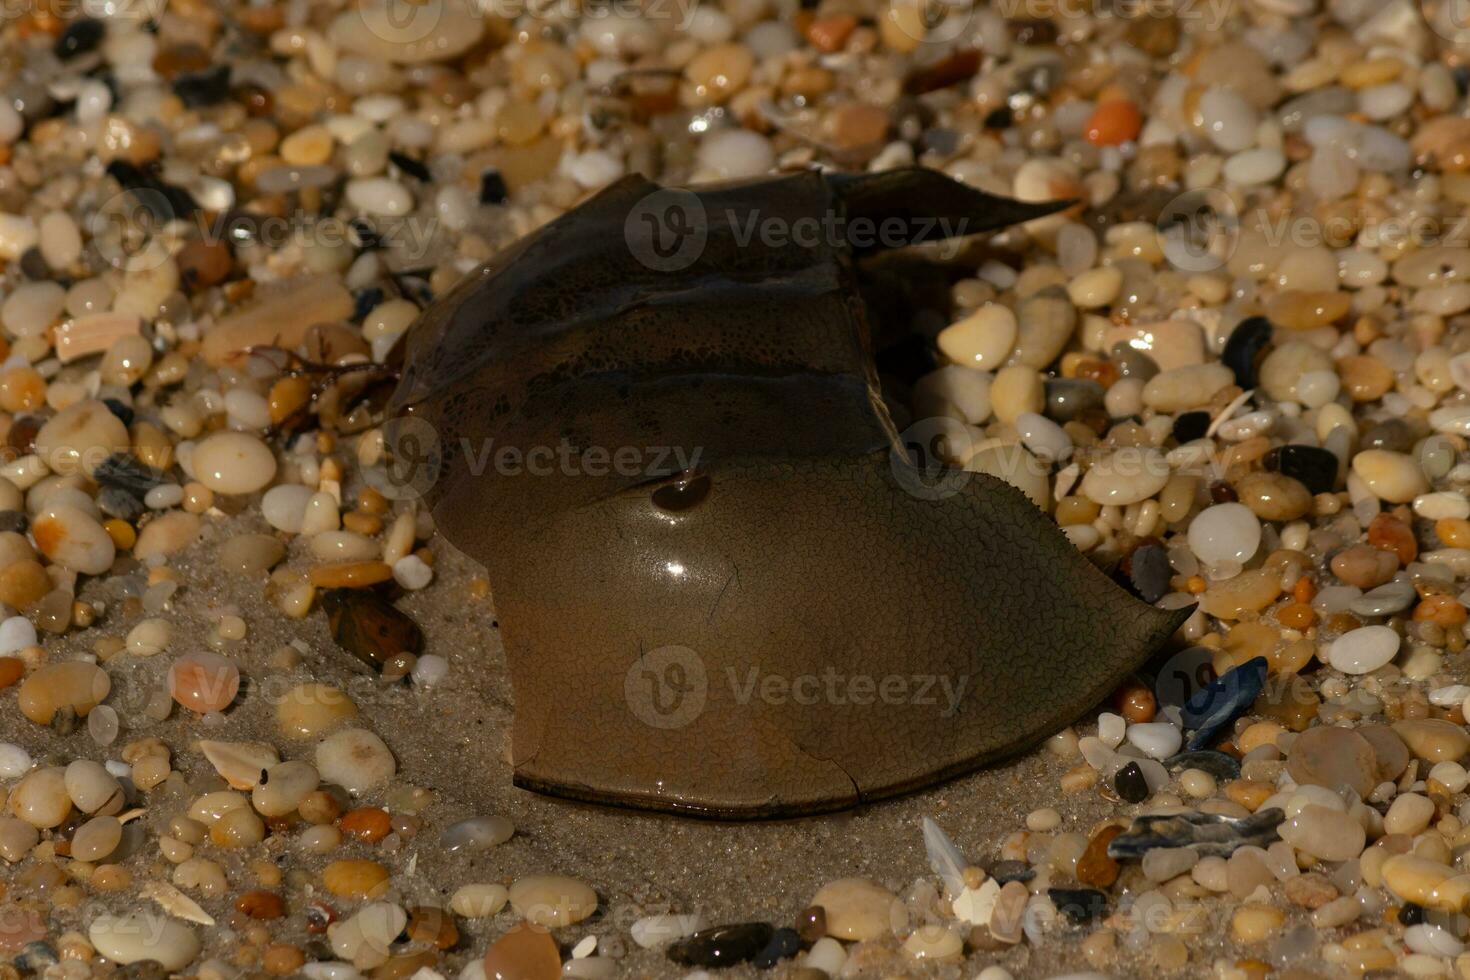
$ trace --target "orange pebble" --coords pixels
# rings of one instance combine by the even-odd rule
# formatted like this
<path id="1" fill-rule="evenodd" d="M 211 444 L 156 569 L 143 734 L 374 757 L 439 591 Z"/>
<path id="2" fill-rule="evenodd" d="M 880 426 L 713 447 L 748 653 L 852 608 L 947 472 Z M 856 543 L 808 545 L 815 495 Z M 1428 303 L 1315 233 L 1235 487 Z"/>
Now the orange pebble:
<path id="1" fill-rule="evenodd" d="M 0 690 L 15 684 L 24 675 L 25 665 L 23 661 L 14 657 L 0 657 Z"/>
<path id="2" fill-rule="evenodd" d="M 181 705 L 202 714 L 225 709 L 238 694 L 240 683 L 240 670 L 227 658 L 208 651 L 202 651 L 179 658 L 169 669 L 167 678 L 170 694 Z"/>
<path id="3" fill-rule="evenodd" d="M 1298 580 L 1293 588 L 1293 597 L 1297 603 L 1308 604 L 1315 598 L 1317 591 L 1314 582 L 1309 578 L 1304 576 Z"/>
<path id="4" fill-rule="evenodd" d="M 1423 599 L 1414 610 L 1412 619 L 1420 621 L 1429 621 L 1445 627 L 1456 627 L 1464 624 L 1470 616 L 1464 606 L 1452 596 L 1444 595 L 1432 595 Z"/>
<path id="5" fill-rule="evenodd" d="M 1470 520 L 1458 518 L 1446 518 L 1437 521 L 1435 527 L 1436 533 L 1444 545 L 1449 547 L 1462 548 L 1470 547 Z"/>
<path id="6" fill-rule="evenodd" d="M 1372 519 L 1368 529 L 1368 543 L 1374 547 L 1395 553 L 1403 565 L 1407 565 L 1414 560 L 1418 552 L 1418 546 L 1411 529 L 1404 521 L 1387 513 L 1380 513 Z"/>
<path id="7" fill-rule="evenodd" d="M 1283 607 L 1277 611 L 1277 619 L 1280 625 L 1287 628 L 1299 630 L 1304 630 L 1312 626 L 1316 621 L 1317 615 L 1310 605 L 1296 601 Z"/>
<path id="8" fill-rule="evenodd" d="M 379 807 L 360 807 L 347 812 L 339 819 L 339 828 L 343 833 L 369 843 L 373 843 L 383 839 L 391 832 L 391 823 L 388 813 Z"/>
<path id="9" fill-rule="evenodd" d="M 1140 111 L 1133 102 L 1126 100 L 1112 100 L 1099 104 L 1086 123 L 1085 130 L 1086 139 L 1096 146 L 1114 146 L 1136 139 L 1141 129 L 1143 121 Z"/>
<path id="10" fill-rule="evenodd" d="M 1156 714 L 1156 699 L 1148 687 L 1136 681 L 1127 681 L 1116 692 L 1114 699 L 1118 712 L 1130 723 L 1145 723 L 1151 721 Z"/>
<path id="11" fill-rule="evenodd" d="M 1205 592 L 1208 586 L 1207 582 L 1200 575 L 1190 576 L 1186 583 L 1186 588 L 1193 594 L 1199 594 Z"/>
<path id="12" fill-rule="evenodd" d="M 814 20 L 807 30 L 807 39 L 820 50 L 828 53 L 840 50 L 857 26 L 857 19 L 849 14 L 839 14 Z"/>

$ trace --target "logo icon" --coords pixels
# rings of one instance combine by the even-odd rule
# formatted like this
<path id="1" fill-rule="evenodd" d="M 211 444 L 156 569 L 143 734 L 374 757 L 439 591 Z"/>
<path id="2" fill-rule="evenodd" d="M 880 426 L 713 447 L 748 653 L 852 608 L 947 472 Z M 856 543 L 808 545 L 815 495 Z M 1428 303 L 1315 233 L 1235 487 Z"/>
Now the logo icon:
<path id="1" fill-rule="evenodd" d="M 1233 252 L 1239 237 L 1240 227 L 1238 210 L 1229 195 L 1219 189 L 1200 189 L 1187 192 L 1172 199 L 1161 211 L 1155 225 L 1161 249 L 1166 259 L 1181 272 L 1211 272 L 1224 266 Z"/>
<path id="2" fill-rule="evenodd" d="M 676 272 L 687 268 L 701 257 L 708 241 L 708 223 L 705 208 L 696 194 L 688 191 L 664 189 L 645 195 L 631 210 L 625 222 L 625 239 L 632 255 L 647 268 L 661 272 Z"/>
<path id="3" fill-rule="evenodd" d="M 704 710 L 708 693 L 708 679 L 702 659 L 691 648 L 670 644 L 642 654 L 632 664 L 625 675 L 624 692 L 629 708 L 638 719 L 651 727 L 666 730 L 679 729 L 693 722 Z"/>
<path id="4" fill-rule="evenodd" d="M 947 498 L 961 491 L 973 476 L 969 471 L 951 465 L 951 461 L 968 459 L 973 440 L 969 431 L 962 421 L 947 417 L 932 417 L 915 421 L 899 435 L 897 444 L 890 449 L 890 466 L 895 479 L 906 492 L 921 500 L 938 500 Z"/>
<path id="5" fill-rule="evenodd" d="M 366 467 L 363 474 L 369 485 L 391 500 L 415 500 L 424 497 L 437 482 L 444 466 L 443 450 L 436 429 L 423 419 L 411 416 L 400 416 L 389 419 L 383 426 L 384 447 L 387 457 L 382 467 Z"/>

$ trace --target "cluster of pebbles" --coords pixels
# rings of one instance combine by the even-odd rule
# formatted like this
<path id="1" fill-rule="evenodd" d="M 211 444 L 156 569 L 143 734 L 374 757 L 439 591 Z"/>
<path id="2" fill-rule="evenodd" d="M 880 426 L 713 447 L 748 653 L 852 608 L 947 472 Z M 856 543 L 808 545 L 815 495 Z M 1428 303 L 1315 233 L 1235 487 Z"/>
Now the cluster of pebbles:
<path id="1" fill-rule="evenodd" d="M 459 0 L 220 4 L 181 0 L 75 8 L 41 1 L 0 27 L 0 721 L 0 977 L 522 978 L 775 968 L 800 978 L 921 973 L 1003 980 L 1051 961 L 1102 974 L 1322 977 L 1375 972 L 1470 977 L 1467 614 L 1470 596 L 1470 254 L 1460 236 L 1470 201 L 1469 45 L 1448 2 L 1280 0 L 1212 4 L 923 6 L 912 0 L 471 6 Z M 917 432 L 935 432 L 954 467 L 1009 479 L 1055 519 L 1072 543 L 1147 602 L 1195 608 L 1176 651 L 1042 751 L 1056 802 L 957 843 L 937 820 L 920 827 L 930 864 L 867 877 L 833 876 L 786 921 L 710 921 L 695 904 L 606 926 L 601 885 L 557 864 L 509 876 L 495 869 L 526 837 L 501 813 L 444 814 L 356 689 L 315 676 L 328 657 L 360 664 L 375 684 L 428 701 L 471 660 L 443 651 L 404 610 L 420 593 L 465 607 L 489 604 L 488 583 L 445 566 L 430 516 L 385 478 L 381 366 L 424 305 L 497 250 L 630 171 L 681 183 L 811 166 L 878 170 L 916 163 L 1024 200 L 1077 199 L 1075 207 L 951 256 L 953 311 L 913 313 L 941 363 L 909 392 Z M 405 885 L 429 850 L 475 871 L 428 892 Z M 258 602 L 215 602 L 199 585 L 200 555 Z M 307 642 L 313 617 L 329 621 L 332 649 Z"/>

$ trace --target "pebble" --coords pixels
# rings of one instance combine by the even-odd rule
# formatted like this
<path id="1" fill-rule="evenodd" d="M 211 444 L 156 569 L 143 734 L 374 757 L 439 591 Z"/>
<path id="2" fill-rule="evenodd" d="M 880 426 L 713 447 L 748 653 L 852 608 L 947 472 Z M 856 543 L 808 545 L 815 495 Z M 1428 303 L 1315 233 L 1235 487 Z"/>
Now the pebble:
<path id="1" fill-rule="evenodd" d="M 869 941 L 892 935 L 903 914 L 901 903 L 893 893 L 873 882 L 862 878 L 844 878 L 829 882 L 821 887 L 808 904 L 822 907 L 825 911 L 828 935 L 848 941 Z"/>
<path id="2" fill-rule="evenodd" d="M 126 427 L 107 405 L 98 400 L 83 400 L 63 409 L 45 423 L 35 435 L 34 450 L 53 472 L 64 475 L 79 473 L 91 474 L 113 454 L 127 451 L 130 443 Z"/>
<path id="3" fill-rule="evenodd" d="M 484 976 L 490 980 L 556 980 L 561 974 L 562 964 L 557 944 L 545 930 L 524 924 L 518 924 L 490 944 L 483 959 Z"/>
<path id="4" fill-rule="evenodd" d="M 340 786 L 354 796 L 360 796 L 387 785 L 396 772 L 396 763 L 392 754 L 382 740 L 371 732 L 357 728 L 346 728 L 328 736 L 316 747 L 315 764 L 322 781 Z"/>
<path id="5" fill-rule="evenodd" d="M 1239 503 L 1223 503 L 1204 509 L 1191 521 L 1188 532 L 1189 547 L 1199 559 L 1207 565 L 1215 565 L 1226 562 L 1244 563 L 1254 556 L 1260 545 L 1262 532 L 1260 520 L 1248 507 Z"/>
<path id="6" fill-rule="evenodd" d="M 1342 811 L 1316 805 L 1307 805 L 1280 825 L 1278 832 L 1283 840 L 1300 850 L 1316 856 L 1320 859 L 1334 862 L 1351 860 L 1360 854 L 1366 841 L 1364 828 L 1350 815 Z"/>
<path id="7" fill-rule="evenodd" d="M 58 503 L 47 506 L 32 520 L 31 533 L 38 550 L 55 564 L 72 571 L 92 575 L 100 575 L 111 568 L 116 557 L 116 544 L 101 524 L 82 508 L 68 504 Z"/>
<path id="8" fill-rule="evenodd" d="M 575 878 L 552 874 L 537 874 L 520 877 L 509 887 L 509 901 L 518 914 L 529 923 L 547 928 L 555 928 L 580 922 L 595 912 L 599 903 L 596 893 L 590 886 Z"/>
<path id="9" fill-rule="evenodd" d="M 109 856 L 116 850 L 122 839 L 123 827 L 115 816 L 99 816 L 91 819 L 81 826 L 74 832 L 71 843 L 71 850 L 73 859 L 82 861 L 97 862 Z"/>
<path id="10" fill-rule="evenodd" d="M 238 667 L 226 657 L 207 651 L 202 651 L 180 657 L 170 666 L 167 677 L 169 694 L 182 706 L 200 714 L 222 711 L 234 701 L 240 690 L 240 672 Z"/>
<path id="11" fill-rule="evenodd" d="M 332 894 L 342 898 L 367 899 L 379 897 L 388 889 L 390 875 L 388 870 L 376 862 L 363 859 L 344 859 L 332 862 L 323 869 L 322 876 L 323 886 Z"/>
<path id="12" fill-rule="evenodd" d="M 1409 503 L 1416 497 L 1429 491 L 1430 487 L 1421 468 L 1411 456 L 1401 453 L 1377 449 L 1369 449 L 1358 453 L 1352 460 L 1352 469 L 1364 482 L 1370 491 L 1383 500 L 1393 503 Z"/>
<path id="13" fill-rule="evenodd" d="M 1415 756 L 1432 764 L 1460 761 L 1470 749 L 1470 734 L 1461 726 L 1444 719 L 1425 718 L 1397 721 L 1392 726 L 1393 732 L 1399 736 Z"/>
<path id="14" fill-rule="evenodd" d="M 504 817 L 490 815 L 470 818 L 450 825 L 441 836 L 441 843 L 448 853 L 463 851 L 470 853 L 487 850 L 509 840 L 514 832 L 514 825 Z"/>
<path id="15" fill-rule="evenodd" d="M 656 948 L 666 946 L 677 940 L 701 931 L 705 924 L 702 916 L 695 914 L 661 914 L 641 918 L 633 922 L 630 928 L 630 933 L 635 943 L 642 948 Z"/>
<path id="16" fill-rule="evenodd" d="M 47 829 L 59 826 L 66 820 L 72 809 L 72 805 L 66 789 L 63 769 L 58 767 L 46 767 L 32 770 L 10 789 L 7 805 L 12 815 L 39 829 Z"/>
<path id="17" fill-rule="evenodd" d="M 940 350 L 953 364 L 984 370 L 995 370 L 1004 364 L 1014 347 L 1018 334 L 1017 316 L 1007 307 L 992 303 L 985 305 L 941 331 L 935 340 Z"/>
<path id="18" fill-rule="evenodd" d="M 34 761 L 30 753 L 20 746 L 10 742 L 0 743 L 0 779 L 15 779 L 20 777 L 34 765 Z"/>
<path id="19" fill-rule="evenodd" d="M 167 971 L 180 972 L 193 961 L 202 948 L 195 931 L 183 922 L 145 911 L 137 911 L 121 915 L 99 915 L 88 928 L 87 937 L 98 953 L 116 963 L 125 965 L 153 960 Z"/>
<path id="20" fill-rule="evenodd" d="M 21 683 L 16 701 L 22 714 L 37 725 L 50 725 L 58 711 L 65 709 L 80 717 L 85 716 L 108 696 L 112 684 L 107 673 L 95 664 L 79 661 L 69 661 L 41 666 Z"/>
<path id="21" fill-rule="evenodd" d="M 79 759 L 72 762 L 65 768 L 63 779 L 68 796 L 76 807 L 83 813 L 92 814 L 106 810 L 110 812 L 121 807 L 124 800 L 124 792 L 118 780 L 102 765 L 92 760 Z"/>
<path id="22" fill-rule="evenodd" d="M 370 0 L 336 16 L 328 30 L 328 37 L 339 47 L 363 56 L 396 64 L 411 65 L 450 61 L 479 43 L 486 26 L 471 5 L 457 0 L 446 0 L 422 7 L 416 7 L 402 0 Z"/>
<path id="23" fill-rule="evenodd" d="M 1096 462 L 1084 475 L 1080 488 L 1083 495 L 1098 504 L 1124 506 L 1148 499 L 1163 489 L 1171 474 L 1168 462 L 1158 450 L 1144 449 L 1139 451 L 1123 450 Z"/>
<path id="24" fill-rule="evenodd" d="M 320 782 L 319 774 L 314 766 L 299 760 L 287 760 L 267 767 L 263 778 L 251 790 L 251 803 L 255 810 L 267 817 L 285 817 L 298 809 L 309 794 L 316 790 Z"/>
<path id="25" fill-rule="evenodd" d="M 1176 726 L 1167 722 L 1153 722 L 1129 726 L 1127 733 L 1128 742 L 1152 758 L 1162 760 L 1170 757 L 1177 753 L 1182 743 L 1182 734 Z"/>
<path id="26" fill-rule="evenodd" d="M 192 473 L 198 481 L 217 493 L 232 494 L 248 494 L 261 490 L 269 484 L 276 474 L 277 465 L 273 453 L 259 438 L 243 432 L 222 432 L 207 437 L 195 447 L 190 461 Z"/>
<path id="27" fill-rule="evenodd" d="M 1232 370 L 1221 363 L 1206 363 L 1175 368 L 1158 374 L 1145 384 L 1142 395 L 1144 404 L 1158 412 L 1173 413 L 1196 408 L 1208 404 L 1220 390 L 1235 382 Z"/>
<path id="28" fill-rule="evenodd" d="M 307 683 L 292 688 L 283 695 L 276 706 L 276 724 L 283 737 L 294 740 L 317 739 L 357 718 L 359 713 L 355 704 L 345 692 L 329 685 L 317 683 Z"/>
<path id="29" fill-rule="evenodd" d="M 1335 792 L 1347 787 L 1366 799 L 1377 782 L 1377 762 L 1373 746 L 1365 737 L 1350 729 L 1331 726 L 1320 726 L 1301 733 L 1293 742 L 1287 754 L 1287 771 L 1297 783 L 1324 787 Z"/>
<path id="30" fill-rule="evenodd" d="M 1328 652 L 1328 662 L 1336 669 L 1349 674 L 1366 674 L 1378 669 L 1389 663 L 1397 653 L 1401 642 L 1398 633 L 1389 627 L 1380 625 L 1371 625 L 1350 631 L 1333 641 Z"/>

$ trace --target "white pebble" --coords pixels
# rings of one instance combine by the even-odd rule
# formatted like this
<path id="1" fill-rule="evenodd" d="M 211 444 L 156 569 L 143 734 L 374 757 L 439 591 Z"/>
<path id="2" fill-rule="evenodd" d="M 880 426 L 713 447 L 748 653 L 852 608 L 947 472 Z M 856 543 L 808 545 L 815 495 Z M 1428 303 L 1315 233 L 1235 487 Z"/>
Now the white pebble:
<path id="1" fill-rule="evenodd" d="M 419 555 L 410 554 L 396 561 L 392 567 L 393 578 L 398 585 L 410 591 L 421 590 L 431 583 L 434 570 Z"/>
<path id="2" fill-rule="evenodd" d="M 1336 639 L 1329 648 L 1328 661 L 1336 669 L 1349 674 L 1364 674 L 1369 673 L 1389 663 L 1397 653 L 1400 645 L 1400 637 L 1392 628 L 1381 625 L 1371 625 L 1349 631 Z"/>
<path id="3" fill-rule="evenodd" d="M 1188 532 L 1188 542 L 1191 550 L 1205 565 L 1216 565 L 1226 562 L 1246 563 L 1260 547 L 1262 532 L 1260 521 L 1247 506 L 1237 503 L 1222 503 L 1204 509 L 1191 521 Z"/>
<path id="4" fill-rule="evenodd" d="M 18 745 L 8 742 L 0 742 L 0 778 L 7 779 L 16 779 L 23 775 L 33 767 L 34 763 L 32 756 L 24 749 Z"/>
<path id="5" fill-rule="evenodd" d="M 1166 759 L 1177 753 L 1182 743 L 1182 732 L 1172 724 L 1166 722 L 1138 723 L 1127 728 L 1127 741 L 1151 757 L 1160 760 Z"/>

